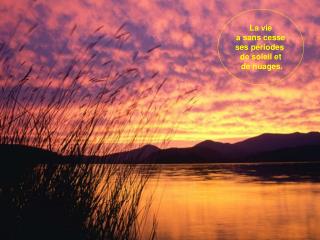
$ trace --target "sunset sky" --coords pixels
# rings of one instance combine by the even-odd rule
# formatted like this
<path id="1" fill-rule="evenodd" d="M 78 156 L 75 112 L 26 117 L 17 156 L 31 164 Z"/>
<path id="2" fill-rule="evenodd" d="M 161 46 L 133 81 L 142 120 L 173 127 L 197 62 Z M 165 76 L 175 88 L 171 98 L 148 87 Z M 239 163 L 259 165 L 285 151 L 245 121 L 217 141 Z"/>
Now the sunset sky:
<path id="1" fill-rule="evenodd" d="M 267 132 L 280 133 L 320 131 L 320 2 L 316 0 L 305 1 L 273 0 L 242 1 L 214 0 L 153 1 L 149 0 L 101 0 L 91 1 L 87 0 L 71 1 L 58 0 L 50 1 L 8 1 L 0 0 L 0 41 L 9 42 L 16 26 L 21 32 L 31 31 L 35 27 L 31 34 L 27 35 L 17 33 L 15 40 L 10 42 L 14 47 L 15 41 L 26 42 L 23 52 L 19 57 L 27 62 L 49 68 L 55 65 L 63 67 L 70 53 L 78 51 L 80 45 L 87 40 L 89 32 L 102 32 L 108 35 L 115 33 L 123 23 L 126 31 L 130 33 L 130 43 L 122 48 L 109 48 L 111 56 L 120 61 L 125 58 L 132 58 L 137 52 L 144 53 L 155 46 L 162 45 L 153 51 L 147 63 L 142 66 L 143 71 L 159 72 L 158 76 L 147 81 L 160 81 L 167 78 L 164 90 L 160 92 L 160 99 L 172 97 L 196 89 L 192 94 L 192 108 L 185 112 L 186 102 L 172 104 L 164 125 L 158 126 L 149 126 L 159 128 L 159 136 L 170 128 L 174 128 L 174 133 L 171 137 L 171 146 L 190 146 L 197 142 L 208 139 L 227 142 L 233 142 Z M 248 84 L 232 76 L 224 69 L 219 60 L 217 48 L 218 38 L 226 22 L 239 13 L 251 9 L 272 9 L 283 13 L 293 20 L 301 32 L 304 40 L 304 55 L 301 65 L 293 75 L 280 81 L 260 85 Z M 299 48 L 300 39 L 293 37 L 292 49 Z M 290 33 L 280 24 L 278 32 Z M 84 83 L 84 87 L 93 88 Z M 177 112 L 182 114 L 177 118 Z M 59 82 L 54 83 L 59 87 Z"/>

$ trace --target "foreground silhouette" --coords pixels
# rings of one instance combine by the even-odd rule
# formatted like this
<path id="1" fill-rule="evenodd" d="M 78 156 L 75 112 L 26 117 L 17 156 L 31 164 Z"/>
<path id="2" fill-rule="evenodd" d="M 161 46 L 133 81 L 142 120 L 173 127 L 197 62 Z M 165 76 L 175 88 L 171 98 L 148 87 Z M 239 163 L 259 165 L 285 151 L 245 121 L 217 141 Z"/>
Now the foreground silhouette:
<path id="1" fill-rule="evenodd" d="M 135 174 L 133 166 L 124 166 L 120 168 L 116 166 L 90 165 L 67 165 L 45 164 L 47 165 L 20 166 L 19 175 L 11 171 L 11 178 L 2 179 L 0 190 L 1 214 L 1 238 L 6 239 L 141 239 L 141 225 L 138 219 L 139 214 L 145 210 L 138 206 L 142 190 L 148 178 Z M 1 173 L 10 169 L 2 169 Z M 155 233 L 151 231 L 150 236 Z"/>

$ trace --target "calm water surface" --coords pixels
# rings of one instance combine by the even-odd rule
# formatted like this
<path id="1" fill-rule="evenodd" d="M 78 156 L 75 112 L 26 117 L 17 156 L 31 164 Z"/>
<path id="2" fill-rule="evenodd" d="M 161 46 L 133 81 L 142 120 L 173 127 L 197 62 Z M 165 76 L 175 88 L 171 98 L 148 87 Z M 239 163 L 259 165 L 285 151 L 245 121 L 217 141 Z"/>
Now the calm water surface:
<path id="1" fill-rule="evenodd" d="M 153 202 L 150 213 L 156 215 L 157 223 L 157 239 L 163 240 L 178 239 L 243 239 L 247 240 L 266 239 L 320 239 L 320 185 L 319 174 L 320 164 L 284 163 L 286 164 L 234 164 L 168 165 L 161 165 L 161 172 L 152 176 L 145 190 L 145 198 L 153 194 Z"/>

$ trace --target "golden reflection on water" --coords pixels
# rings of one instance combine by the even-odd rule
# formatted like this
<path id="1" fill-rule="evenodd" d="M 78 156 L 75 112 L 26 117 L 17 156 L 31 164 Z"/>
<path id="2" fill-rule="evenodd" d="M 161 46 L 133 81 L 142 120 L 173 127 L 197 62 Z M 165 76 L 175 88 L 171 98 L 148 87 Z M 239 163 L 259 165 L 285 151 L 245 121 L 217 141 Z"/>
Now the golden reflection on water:
<path id="1" fill-rule="evenodd" d="M 151 209 L 151 214 L 156 214 L 157 220 L 157 239 L 230 239 L 234 240 L 239 239 L 293 239 L 320 239 L 320 184 L 308 182 L 286 182 L 276 183 L 253 181 L 253 177 L 224 172 L 212 173 L 206 176 L 185 174 L 176 166 L 164 167 L 160 176 L 151 178 L 145 190 L 145 196 L 153 192 L 153 203 Z"/>

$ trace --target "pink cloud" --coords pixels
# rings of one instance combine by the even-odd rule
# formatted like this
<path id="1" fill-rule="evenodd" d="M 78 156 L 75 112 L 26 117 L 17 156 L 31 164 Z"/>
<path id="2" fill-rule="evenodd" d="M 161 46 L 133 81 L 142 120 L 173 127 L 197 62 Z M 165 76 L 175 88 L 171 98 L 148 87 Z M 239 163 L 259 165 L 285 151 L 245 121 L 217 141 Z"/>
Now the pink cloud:
<path id="1" fill-rule="evenodd" d="M 100 45 L 96 47 L 97 54 L 104 52 L 109 55 L 101 56 L 101 60 L 112 56 L 116 62 L 126 67 L 136 67 L 131 61 L 134 55 L 138 57 L 142 75 L 149 76 L 158 71 L 158 78 L 149 78 L 144 82 L 133 83 L 138 91 L 150 86 L 163 78 L 169 79 L 164 91 L 159 94 L 160 99 L 172 98 L 172 107 L 167 119 L 167 124 L 175 127 L 177 131 L 174 139 L 235 138 L 268 131 L 284 132 L 316 130 L 319 126 L 319 112 L 313 110 L 318 108 L 320 96 L 320 84 L 319 55 L 320 37 L 318 33 L 320 29 L 320 10 L 318 1 L 245 1 L 176 1 L 169 4 L 167 1 L 66 1 L 58 0 L 56 1 L 3 1 L 0 10 L 0 41 L 7 41 L 19 18 L 25 19 L 21 24 L 14 42 L 10 42 L 12 48 L 22 47 L 17 43 L 26 42 L 28 46 L 16 56 L 19 61 L 27 61 L 28 65 L 41 63 L 46 71 L 50 71 L 50 65 L 55 64 L 61 68 L 66 67 L 66 63 L 74 56 L 79 56 L 84 44 L 88 44 L 100 35 L 113 36 L 122 24 L 126 23 L 123 30 L 130 33 L 130 40 L 122 49 Z M 218 37 L 225 23 L 232 17 L 242 11 L 254 8 L 272 9 L 284 13 L 292 18 L 302 32 L 305 43 L 305 52 L 304 61 L 293 76 L 283 81 L 265 86 L 254 86 L 245 84 L 229 75 L 220 64 L 216 48 Z M 189 90 L 197 88 L 194 110 L 184 113 L 183 119 L 178 121 L 176 116 L 186 108 L 186 102 L 175 104 L 173 100 Z M 161 44 L 161 48 L 157 49 L 144 60 L 147 50 L 156 44 Z M 285 25 L 278 25 L 279 30 L 291 37 L 294 31 L 285 30 Z M 91 81 L 87 78 L 82 81 L 83 86 L 90 88 Z M 39 23 L 30 35 L 23 34 L 35 24 Z M 94 70 L 98 75 L 106 69 L 98 68 Z M 83 59 L 92 57 L 89 53 Z M 125 95 L 130 97 L 130 90 Z M 292 57 L 297 55 L 293 50 Z"/>

